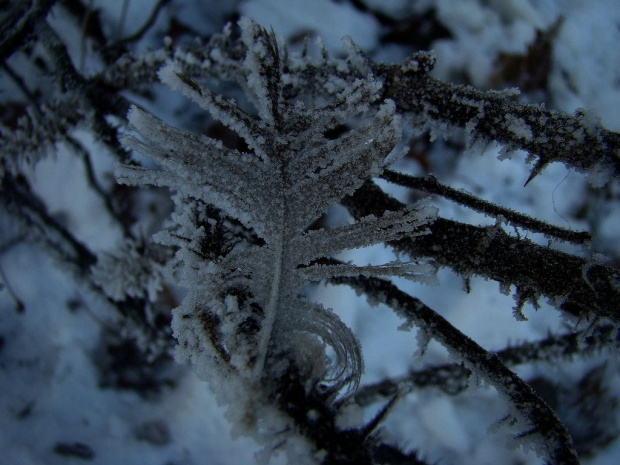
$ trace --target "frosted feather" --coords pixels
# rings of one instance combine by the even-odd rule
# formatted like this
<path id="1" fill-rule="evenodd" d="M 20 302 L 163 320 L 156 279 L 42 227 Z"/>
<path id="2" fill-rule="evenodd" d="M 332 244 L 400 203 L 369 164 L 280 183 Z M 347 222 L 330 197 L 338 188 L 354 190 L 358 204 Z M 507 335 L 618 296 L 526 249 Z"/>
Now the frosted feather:
<path id="1" fill-rule="evenodd" d="M 324 384 L 332 393 L 345 395 L 356 389 L 363 367 L 360 346 L 350 329 L 330 310 L 299 297 L 299 288 L 310 281 L 351 274 L 403 276 L 428 282 L 435 271 L 429 265 L 397 262 L 379 266 L 303 266 L 339 251 L 426 233 L 425 225 L 435 218 L 436 210 L 423 202 L 409 208 L 328 230 L 307 232 L 308 227 L 331 205 L 358 189 L 367 180 L 382 173 L 388 156 L 401 139 L 401 123 L 392 101 L 378 102 L 382 84 L 371 76 L 357 80 L 322 107 L 310 109 L 301 103 L 287 104 L 282 94 L 282 63 L 276 38 L 249 20 L 239 22 L 248 51 L 243 64 L 248 77 L 245 87 L 251 101 L 257 106 L 257 115 L 248 114 L 231 101 L 218 96 L 184 74 L 182 65 L 171 60 L 158 74 L 163 83 L 182 93 L 248 142 L 249 154 L 227 148 L 219 141 L 178 129 L 133 106 L 128 115 L 131 133 L 123 138 L 124 145 L 149 157 L 159 165 L 159 170 L 125 165 L 115 170 L 120 183 L 164 185 L 176 191 L 172 230 L 156 235 L 159 242 L 179 248 L 172 266 L 182 270 L 181 283 L 191 291 L 173 315 L 173 329 L 179 344 L 179 359 L 190 359 L 204 376 L 211 370 L 223 370 L 225 377 L 238 376 L 254 386 L 286 369 L 287 363 L 311 365 L 298 368 L 308 373 L 310 385 Z M 214 251 L 203 245 L 216 241 L 222 215 L 207 212 L 210 205 L 217 208 L 225 218 L 235 219 L 265 242 L 259 244 L 246 243 L 227 250 Z M 326 131 L 351 123 L 352 129 L 333 141 L 324 137 Z M 317 349 L 326 345 L 332 348 L 335 357 L 331 364 L 325 365 L 325 352 L 317 357 Z M 317 343 L 297 344 L 301 337 L 313 337 Z M 371 103 L 380 103 L 378 110 L 370 111 Z"/>

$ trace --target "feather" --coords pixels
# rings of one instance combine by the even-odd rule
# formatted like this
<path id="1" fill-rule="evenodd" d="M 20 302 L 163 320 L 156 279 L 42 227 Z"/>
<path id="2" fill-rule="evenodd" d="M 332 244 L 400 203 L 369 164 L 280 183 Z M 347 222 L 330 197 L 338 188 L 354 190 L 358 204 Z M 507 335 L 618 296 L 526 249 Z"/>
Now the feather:
<path id="1" fill-rule="evenodd" d="M 119 165 L 116 174 L 120 183 L 164 185 L 177 192 L 174 225 L 169 232 L 157 236 L 162 243 L 178 245 L 176 267 L 184 270 L 181 283 L 191 291 L 174 314 L 173 328 L 179 343 L 181 358 L 192 359 L 203 374 L 217 368 L 257 385 L 287 368 L 281 354 L 289 354 L 289 363 L 315 363 L 316 369 L 305 370 L 318 376 L 310 384 L 326 386 L 334 393 L 349 394 L 356 389 L 363 367 L 360 345 L 352 332 L 333 311 L 299 297 L 299 288 L 310 281 L 338 275 L 367 274 L 401 275 L 425 280 L 431 269 L 409 263 L 354 268 L 350 266 L 320 267 L 306 265 L 347 248 L 355 248 L 425 233 L 425 226 L 436 217 L 436 210 L 423 203 L 379 218 L 365 218 L 355 223 L 327 230 L 307 232 L 308 227 L 331 205 L 355 191 L 367 180 L 382 173 L 386 159 L 401 138 L 401 123 L 392 100 L 380 101 L 381 84 L 369 74 L 319 108 L 308 108 L 300 102 L 289 104 L 282 95 L 282 64 L 276 37 L 246 19 L 240 23 L 248 52 L 243 64 L 246 69 L 248 98 L 256 105 L 258 116 L 252 115 L 186 76 L 180 66 L 171 61 L 159 72 L 160 80 L 194 101 L 247 142 L 249 154 L 224 147 L 221 142 L 175 128 L 134 106 L 127 117 L 136 135 L 127 135 L 122 141 L 127 148 L 141 152 L 159 165 L 159 170 Z M 195 211 L 208 205 L 219 209 L 225 217 L 239 222 L 258 239 L 218 255 L 204 245 L 212 242 L 214 217 L 198 221 Z M 295 343 L 299 334 L 310 335 L 333 350 L 336 360 L 324 367 L 325 352 L 322 357 L 310 356 L 311 349 Z M 361 119 L 361 123 L 337 139 L 325 138 L 326 131 Z M 378 111 L 370 112 L 370 103 L 380 103 Z"/>

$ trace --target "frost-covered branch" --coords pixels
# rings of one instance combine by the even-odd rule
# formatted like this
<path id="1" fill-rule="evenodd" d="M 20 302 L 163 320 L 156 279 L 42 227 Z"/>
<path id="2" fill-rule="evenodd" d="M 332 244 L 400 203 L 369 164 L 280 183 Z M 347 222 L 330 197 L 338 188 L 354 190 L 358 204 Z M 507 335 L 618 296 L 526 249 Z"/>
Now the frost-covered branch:
<path id="1" fill-rule="evenodd" d="M 5 170 L 14 173 L 18 172 L 18 166 L 22 163 L 34 165 L 52 151 L 55 143 L 66 139 L 66 134 L 83 122 L 85 116 L 82 112 L 78 102 L 74 95 L 68 94 L 58 99 L 53 99 L 37 107 L 25 106 L 23 115 L 19 117 L 15 126 L 10 128 L 0 124 L 2 158 L 0 162 L 0 178 Z"/>
<path id="2" fill-rule="evenodd" d="M 620 134 L 604 129 L 596 116 L 580 110 L 574 115 L 547 109 L 541 105 L 525 104 L 514 102 L 514 95 L 505 92 L 489 91 L 485 92 L 466 86 L 443 82 L 404 66 L 392 66 L 386 71 L 384 96 L 394 99 L 399 110 L 432 120 L 439 124 L 466 129 L 474 139 L 500 142 L 509 150 L 522 149 L 537 158 L 536 164 L 532 171 L 528 182 L 550 162 L 560 162 L 592 175 L 593 184 L 601 185 L 611 176 L 618 178 L 620 174 Z"/>
<path id="3" fill-rule="evenodd" d="M 419 236 L 412 240 L 403 240 L 390 244 L 398 250 L 414 256 L 432 258 L 437 265 L 450 267 L 463 276 L 477 275 L 492 279 L 507 287 L 514 285 L 516 289 L 517 307 L 522 306 L 526 299 L 532 301 L 542 296 L 550 298 L 560 308 L 570 314 L 587 321 L 596 317 L 606 317 L 615 322 L 620 322 L 620 273 L 613 268 L 582 258 L 537 245 L 526 239 L 518 239 L 507 234 L 500 229 L 469 225 L 446 219 L 439 218 L 428 226 L 430 234 Z M 369 183 L 342 202 L 356 218 L 371 214 L 379 215 L 388 210 L 396 210 L 403 207 L 402 203 L 390 197 L 375 185 Z"/>
<path id="4" fill-rule="evenodd" d="M 465 128 L 474 140 L 496 141 L 504 145 L 506 151 L 521 149 L 536 157 L 538 161 L 532 171 L 531 179 L 549 163 L 557 161 L 589 174 L 594 184 L 601 184 L 610 176 L 620 176 L 620 134 L 603 128 L 595 116 L 580 110 L 574 115 L 547 109 L 540 105 L 518 103 L 514 101 L 515 93 L 491 91 L 483 92 L 470 87 L 439 81 L 427 75 L 434 65 L 433 56 L 423 52 L 412 56 L 401 65 L 380 65 L 365 57 L 363 66 L 353 61 L 345 68 L 339 60 L 330 59 L 326 54 L 321 58 L 307 56 L 306 60 L 290 59 L 282 64 L 284 72 L 289 77 L 282 91 L 290 98 L 310 89 L 317 95 L 333 92 L 335 82 L 344 87 L 363 77 L 371 70 L 383 84 L 383 98 L 393 99 L 401 113 L 409 113 L 440 126 Z M 247 76 L 239 63 L 246 52 L 241 41 L 232 39 L 229 28 L 225 33 L 214 37 L 206 44 L 196 43 L 176 51 L 175 58 L 188 76 L 199 78 L 218 76 L 242 83 Z M 170 50 L 164 48 L 141 57 L 126 55 L 102 74 L 100 79 L 107 85 L 137 87 L 154 81 L 158 70 L 170 55 Z"/>
<path id="5" fill-rule="evenodd" d="M 565 427 L 545 402 L 540 399 L 528 385 L 502 363 L 498 357 L 488 352 L 453 326 L 445 319 L 419 300 L 401 291 L 390 282 L 376 278 L 334 278 L 335 283 L 346 284 L 363 293 L 375 301 L 389 306 L 401 317 L 425 333 L 426 337 L 437 340 L 452 354 L 477 376 L 491 384 L 502 396 L 506 396 L 510 403 L 510 416 L 523 431 L 517 432 L 515 439 L 529 441 L 527 445 L 549 464 L 579 464 L 578 459 L 572 445 L 572 440 Z"/>
<path id="6" fill-rule="evenodd" d="M 74 66 L 68 53 L 65 45 L 60 39 L 58 35 L 46 21 L 41 21 L 37 26 L 37 32 L 42 43 L 53 58 L 56 72 L 55 76 L 63 93 L 67 92 L 78 98 L 80 105 L 84 107 L 83 113 L 88 116 L 87 122 L 91 125 L 93 130 L 117 157 L 121 161 L 126 160 L 127 154 L 119 144 L 116 131 L 104 117 L 110 114 L 120 116 L 125 115 L 129 107 L 129 102 L 122 96 L 117 93 L 110 92 L 98 85 L 93 80 L 83 77 Z"/>
<path id="7" fill-rule="evenodd" d="M 523 364 L 541 362 L 557 363 L 566 360 L 572 360 L 576 357 L 586 357 L 593 356 L 605 351 L 617 350 L 620 345 L 620 336 L 616 328 L 611 325 L 598 325 L 591 328 L 558 336 L 553 334 L 543 340 L 521 343 L 494 353 L 507 368 Z M 407 392 L 430 387 L 436 387 L 449 394 L 453 395 L 467 388 L 472 371 L 459 363 L 450 363 L 414 371 L 397 378 L 388 379 L 372 384 L 361 386 L 355 396 L 355 400 L 362 406 L 368 405 L 380 399 L 387 398 L 396 395 L 402 388 Z"/>
<path id="8" fill-rule="evenodd" d="M 513 225 L 525 228 L 535 232 L 539 232 L 548 236 L 575 243 L 585 245 L 591 241 L 591 235 L 585 231 L 573 231 L 552 225 L 529 216 L 484 200 L 470 194 L 464 191 L 455 189 L 441 183 L 432 175 L 422 176 L 412 176 L 387 169 L 381 177 L 390 182 L 432 194 L 436 194 L 487 215 L 505 220 Z"/>

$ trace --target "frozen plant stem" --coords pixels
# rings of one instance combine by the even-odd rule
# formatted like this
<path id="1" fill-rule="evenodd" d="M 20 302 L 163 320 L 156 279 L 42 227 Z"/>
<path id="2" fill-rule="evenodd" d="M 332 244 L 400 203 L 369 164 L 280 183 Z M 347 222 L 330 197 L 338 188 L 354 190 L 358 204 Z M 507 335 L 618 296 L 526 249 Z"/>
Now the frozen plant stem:
<path id="1" fill-rule="evenodd" d="M 266 310 L 266 315 L 260 335 L 257 352 L 257 360 L 254 369 L 254 378 L 258 380 L 262 374 L 270 343 L 279 306 L 282 304 L 280 303 L 282 271 L 284 254 L 283 253 L 283 245 L 284 239 L 281 234 L 276 240 L 275 244 L 273 244 L 274 250 L 273 271 L 272 280 L 268 303 Z"/>
<path id="2" fill-rule="evenodd" d="M 550 464 L 580 464 L 572 444 L 572 440 L 565 427 L 546 403 L 539 398 L 527 384 L 500 362 L 497 356 L 489 353 L 468 337 L 460 332 L 442 317 L 419 300 L 406 294 L 387 281 L 376 278 L 336 278 L 333 282 L 348 285 L 363 292 L 369 297 L 390 307 L 401 317 L 410 322 L 446 347 L 453 354 L 463 360 L 468 368 L 491 384 L 500 393 L 508 397 L 521 418 L 516 418 L 520 427 L 528 428 L 514 437 L 520 440 L 529 442 L 528 446 L 533 449 Z"/>
<path id="3" fill-rule="evenodd" d="M 620 344 L 620 332 L 612 325 L 598 325 L 581 331 L 571 332 L 560 336 L 552 335 L 539 341 L 522 343 L 494 353 L 507 367 L 511 367 L 539 362 L 558 363 L 571 360 L 577 357 L 594 357 L 602 352 L 614 352 Z M 393 395 L 398 391 L 400 384 L 406 386 L 405 391 L 407 393 L 428 387 L 436 387 L 452 395 L 462 391 L 468 387 L 468 378 L 472 375 L 472 371 L 458 363 L 450 363 L 412 371 L 405 375 L 392 379 L 385 379 L 378 382 L 360 387 L 355 396 L 356 401 L 363 406 L 371 404 L 379 398 Z"/>
<path id="4" fill-rule="evenodd" d="M 383 179 L 396 184 L 429 193 L 436 194 L 482 213 L 496 217 L 501 217 L 516 227 L 520 226 L 533 231 L 542 233 L 554 238 L 583 245 L 590 244 L 591 236 L 587 231 L 573 231 L 555 226 L 507 208 L 496 205 L 467 193 L 442 184 L 433 176 L 416 177 L 390 170 L 386 170 L 382 175 Z"/>

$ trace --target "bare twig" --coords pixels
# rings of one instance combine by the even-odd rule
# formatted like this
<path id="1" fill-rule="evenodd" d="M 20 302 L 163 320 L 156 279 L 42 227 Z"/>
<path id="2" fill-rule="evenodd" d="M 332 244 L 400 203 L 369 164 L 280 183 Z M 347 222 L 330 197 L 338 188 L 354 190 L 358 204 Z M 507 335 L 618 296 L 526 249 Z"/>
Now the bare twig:
<path id="1" fill-rule="evenodd" d="M 0 191 L 1 204 L 11 213 L 26 223 L 30 232 L 36 234 L 68 263 L 73 263 L 81 273 L 89 271 L 90 266 L 96 262 L 96 256 L 88 247 L 74 237 L 69 230 L 54 218 L 48 214 L 45 204 L 34 194 L 25 178 L 15 178 L 10 173 L 5 173 Z"/>
<path id="2" fill-rule="evenodd" d="M 139 40 L 143 37 L 154 24 L 160 11 L 171 1 L 169 0 L 159 0 L 152 9 L 151 13 L 142 26 L 132 34 L 121 39 L 116 40 L 105 47 L 104 50 L 119 48 Z M 125 0 L 123 7 L 123 12 L 117 33 L 119 37 L 122 30 L 123 19 L 126 14 L 126 10 L 128 1 Z"/>
<path id="3" fill-rule="evenodd" d="M 381 177 L 390 182 L 429 193 L 436 194 L 482 213 L 496 217 L 502 217 L 513 225 L 521 227 L 569 242 L 586 245 L 591 241 L 590 233 L 583 231 L 573 231 L 552 225 L 529 216 L 484 200 L 463 191 L 452 188 L 438 182 L 434 176 L 430 175 L 422 177 L 416 177 L 390 170 L 386 170 Z"/>
<path id="4" fill-rule="evenodd" d="M 34 111 L 40 113 L 40 112 L 36 98 L 30 90 L 20 75 L 13 70 L 11 66 L 5 62 L 0 63 L 2 68 L 7 74 L 16 84 L 31 104 Z"/>
<path id="5" fill-rule="evenodd" d="M 121 214 L 115 206 L 109 194 L 105 191 L 96 178 L 95 174 L 88 151 L 83 146 L 78 140 L 66 134 L 66 142 L 75 150 L 82 161 L 85 171 L 87 180 L 90 186 L 99 196 L 102 200 L 110 216 L 116 220 L 116 222 L 122 230 L 125 237 L 129 238 L 134 237 L 127 223 L 121 219 Z"/>
<path id="6" fill-rule="evenodd" d="M 3 22 L 0 32 L 0 62 L 7 60 L 14 52 L 26 43 L 26 39 L 35 31 L 37 24 L 43 21 L 54 4 L 56 0 L 34 0 L 33 5 L 28 12 L 24 13 L 21 2 L 15 2 L 13 9 L 8 19 Z"/>

